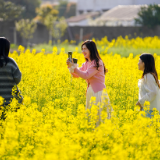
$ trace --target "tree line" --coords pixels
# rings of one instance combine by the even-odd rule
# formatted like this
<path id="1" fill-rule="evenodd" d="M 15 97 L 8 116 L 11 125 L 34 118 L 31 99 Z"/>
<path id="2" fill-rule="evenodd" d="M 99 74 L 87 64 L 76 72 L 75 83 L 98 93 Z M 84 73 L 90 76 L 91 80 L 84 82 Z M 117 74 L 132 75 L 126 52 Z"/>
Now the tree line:
<path id="1" fill-rule="evenodd" d="M 75 6 L 73 7 L 69 6 L 67 1 L 65 0 L 60 0 L 58 6 L 52 6 L 51 4 L 41 5 L 41 0 L 0 0 L 0 21 L 11 21 L 15 23 L 16 30 L 20 33 L 21 36 L 27 40 L 28 43 L 30 39 L 31 39 L 37 27 L 37 22 L 41 23 L 45 25 L 49 32 L 50 38 L 49 36 L 49 41 L 52 41 L 53 37 L 56 40 L 63 36 L 64 33 L 67 27 L 67 24 L 65 18 L 67 18 L 71 16 L 74 16 L 76 11 Z M 155 26 L 160 25 L 160 6 L 156 4 L 151 4 L 153 5 L 146 5 L 142 6 L 138 14 L 139 17 L 135 19 L 136 23 L 141 25 L 144 26 L 154 29 Z M 68 7 L 70 7 L 69 12 L 66 12 L 67 9 L 68 11 Z"/>
<path id="2" fill-rule="evenodd" d="M 0 0 L 0 21 L 11 21 L 15 23 L 16 30 L 20 33 L 21 36 L 27 40 L 27 43 L 33 37 L 33 33 L 34 33 L 37 27 L 37 22 L 41 23 L 45 25 L 49 31 L 50 36 L 49 39 L 51 41 L 53 37 L 56 40 L 63 36 L 64 33 L 67 27 L 67 24 L 65 18 L 67 18 L 75 14 L 75 6 L 70 8 L 70 11 L 66 13 L 68 2 L 64 0 L 61 0 L 58 6 L 52 6 L 51 4 L 41 5 L 41 0 Z"/>

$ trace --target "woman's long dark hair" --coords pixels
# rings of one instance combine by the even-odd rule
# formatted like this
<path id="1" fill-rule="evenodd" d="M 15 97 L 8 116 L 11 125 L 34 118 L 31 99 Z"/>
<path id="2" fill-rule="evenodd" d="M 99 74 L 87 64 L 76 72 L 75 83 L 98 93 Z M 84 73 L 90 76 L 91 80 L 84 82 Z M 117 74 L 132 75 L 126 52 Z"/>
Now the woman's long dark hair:
<path id="1" fill-rule="evenodd" d="M 3 67 L 3 61 L 5 61 L 5 66 L 8 62 L 8 58 L 10 47 L 10 42 L 4 37 L 0 37 L 0 63 L 0 67 Z M 3 57 L 4 59 L 5 60 L 1 59 Z"/>
<path id="2" fill-rule="evenodd" d="M 87 45 L 86 46 L 90 52 L 90 58 L 91 62 L 93 60 L 95 60 L 96 64 L 96 66 L 95 66 L 97 69 L 98 71 L 99 65 L 99 60 L 103 60 L 101 59 L 96 46 L 95 42 L 91 40 L 86 40 L 86 41 L 82 43 L 81 48 L 82 50 L 83 45 Z M 107 71 L 103 62 L 104 68 L 104 72 L 106 75 L 106 71 Z M 85 60 L 88 61 L 88 59 Z"/>
<path id="3" fill-rule="evenodd" d="M 140 58 L 142 61 L 143 63 L 144 61 L 145 66 L 144 73 L 143 71 L 142 78 L 144 78 L 144 75 L 148 73 L 151 73 L 153 75 L 158 86 L 160 89 L 160 85 L 158 80 L 158 76 L 155 66 L 155 61 L 153 55 L 145 53 L 143 53 L 140 57 Z"/>

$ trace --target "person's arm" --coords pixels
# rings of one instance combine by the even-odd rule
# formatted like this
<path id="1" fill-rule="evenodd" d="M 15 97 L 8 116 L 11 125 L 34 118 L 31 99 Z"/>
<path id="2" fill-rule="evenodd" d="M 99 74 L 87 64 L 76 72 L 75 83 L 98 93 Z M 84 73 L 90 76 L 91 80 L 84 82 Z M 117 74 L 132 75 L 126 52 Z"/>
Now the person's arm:
<path id="1" fill-rule="evenodd" d="M 16 84 L 19 84 L 20 80 L 21 82 L 21 77 L 22 75 L 20 71 L 16 62 L 12 59 L 13 67 L 13 71 L 12 69 L 13 73 L 13 77 Z"/>
<path id="2" fill-rule="evenodd" d="M 15 84 L 19 84 L 20 80 L 21 82 L 21 77 L 22 75 L 18 67 L 14 72 L 13 74 L 15 82 L 17 83 Z"/>
<path id="3" fill-rule="evenodd" d="M 154 77 L 150 74 L 147 74 L 145 78 L 146 82 L 145 87 L 148 91 L 140 100 L 139 98 L 139 102 L 142 106 L 146 100 L 147 101 L 151 102 L 155 99 L 157 92 L 157 86 L 155 85 L 155 81 Z"/>
<path id="4" fill-rule="evenodd" d="M 80 71 L 84 71 L 84 67 L 85 65 L 84 62 L 80 68 L 78 68 Z M 79 78 L 79 77 L 76 73 L 72 72 L 74 73 L 71 73 L 74 78 Z"/>
<path id="5" fill-rule="evenodd" d="M 80 77 L 76 74 L 74 73 L 71 73 L 74 79 L 75 78 L 79 78 Z"/>
<path id="6" fill-rule="evenodd" d="M 74 73 L 75 73 L 80 77 L 84 79 L 89 79 L 90 78 L 98 72 L 97 68 L 96 68 L 94 63 L 87 69 L 89 70 L 83 71 L 79 70 L 81 69 L 76 68 L 74 69 Z"/>

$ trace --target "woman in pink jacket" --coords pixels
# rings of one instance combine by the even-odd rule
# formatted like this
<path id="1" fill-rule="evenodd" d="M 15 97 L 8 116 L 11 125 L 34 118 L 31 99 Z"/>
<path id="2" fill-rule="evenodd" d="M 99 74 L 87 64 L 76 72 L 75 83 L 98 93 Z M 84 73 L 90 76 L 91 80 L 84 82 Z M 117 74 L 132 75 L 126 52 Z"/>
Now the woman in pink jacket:
<path id="1" fill-rule="evenodd" d="M 105 74 L 107 73 L 107 69 L 106 69 L 104 64 L 99 54 L 95 43 L 91 40 L 86 40 L 81 46 L 82 52 L 86 61 L 82 65 L 82 67 L 78 68 L 77 68 L 76 64 L 69 62 L 69 60 L 67 60 L 67 64 L 72 75 L 76 78 L 80 77 L 86 80 L 86 81 L 88 85 L 86 93 L 86 109 L 90 109 L 90 101 L 91 97 L 96 97 L 96 104 L 98 104 L 98 102 L 102 102 L 104 97 L 108 99 L 107 102 L 108 103 L 107 105 L 109 106 L 109 101 L 108 94 L 105 92 L 103 92 L 103 89 L 106 88 L 105 83 Z M 101 112 L 99 109 L 99 114 L 101 114 Z M 108 117 L 110 115 L 109 113 Z"/>

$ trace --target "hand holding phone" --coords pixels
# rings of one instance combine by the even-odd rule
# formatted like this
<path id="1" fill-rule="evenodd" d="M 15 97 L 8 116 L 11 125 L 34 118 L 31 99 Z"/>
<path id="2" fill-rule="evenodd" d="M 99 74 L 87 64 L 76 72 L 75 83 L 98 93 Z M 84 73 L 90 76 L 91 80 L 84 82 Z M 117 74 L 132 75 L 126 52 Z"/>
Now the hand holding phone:
<path id="1" fill-rule="evenodd" d="M 72 58 L 72 52 L 68 52 L 68 56 L 69 62 L 73 62 L 73 63 L 77 64 L 78 59 L 74 58 Z M 66 64 L 69 65 L 69 63 Z"/>
<path id="2" fill-rule="evenodd" d="M 70 62 L 72 62 L 72 52 L 68 52 L 68 57 Z"/>
<path id="3" fill-rule="evenodd" d="M 73 63 L 76 63 L 77 64 L 78 59 L 74 58 L 73 59 Z"/>

